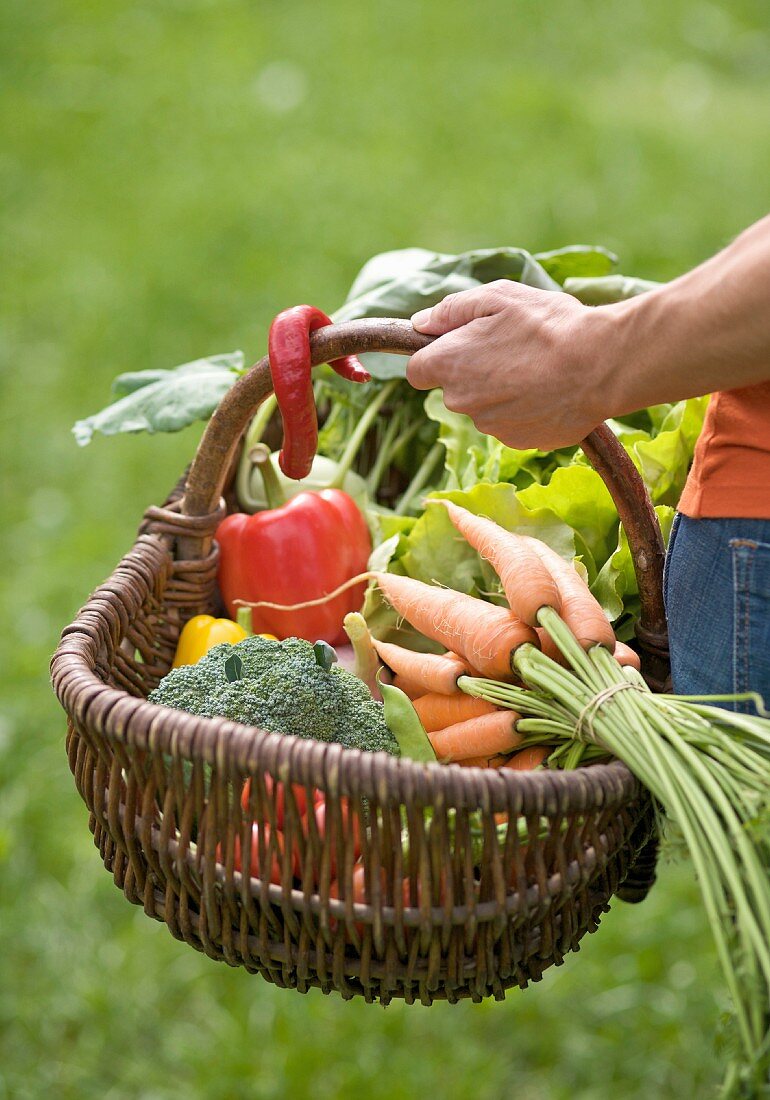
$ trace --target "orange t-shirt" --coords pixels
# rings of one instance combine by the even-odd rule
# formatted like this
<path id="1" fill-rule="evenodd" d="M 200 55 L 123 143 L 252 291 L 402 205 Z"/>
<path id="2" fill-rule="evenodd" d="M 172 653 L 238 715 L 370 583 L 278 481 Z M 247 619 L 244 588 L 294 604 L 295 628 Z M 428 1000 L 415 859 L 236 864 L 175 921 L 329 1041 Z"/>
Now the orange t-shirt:
<path id="1" fill-rule="evenodd" d="M 678 506 L 680 511 L 690 517 L 745 518 L 770 519 L 770 381 L 759 384 L 713 394 L 708 407 L 703 428 L 695 449 L 694 462 Z"/>

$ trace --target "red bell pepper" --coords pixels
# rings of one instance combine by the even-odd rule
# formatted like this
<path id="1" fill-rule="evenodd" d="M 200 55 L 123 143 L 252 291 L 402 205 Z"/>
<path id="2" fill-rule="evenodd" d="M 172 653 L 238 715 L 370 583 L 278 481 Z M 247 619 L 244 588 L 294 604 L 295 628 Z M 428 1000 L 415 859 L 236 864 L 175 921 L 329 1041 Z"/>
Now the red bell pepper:
<path id="1" fill-rule="evenodd" d="M 220 551 L 218 578 L 221 593 L 231 616 L 237 616 L 237 600 L 292 605 L 321 598 L 366 569 L 371 549 L 371 538 L 365 519 L 353 499 L 342 490 L 329 489 L 318 492 L 303 491 L 282 505 L 251 515 L 236 513 L 229 516 L 218 526 L 216 537 Z M 344 644 L 348 640 L 343 628 L 344 615 L 361 607 L 366 589 L 363 581 L 321 605 L 293 610 L 252 609 L 253 633 L 271 632 L 280 638 L 297 637 L 313 642 L 320 639 L 332 644 Z M 268 460 L 261 464 L 270 503 L 281 489 Z"/>

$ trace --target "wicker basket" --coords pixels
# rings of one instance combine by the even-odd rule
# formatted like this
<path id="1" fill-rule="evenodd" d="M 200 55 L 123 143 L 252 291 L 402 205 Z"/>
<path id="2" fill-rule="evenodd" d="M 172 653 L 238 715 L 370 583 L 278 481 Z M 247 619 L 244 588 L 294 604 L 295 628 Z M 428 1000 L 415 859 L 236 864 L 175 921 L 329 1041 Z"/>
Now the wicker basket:
<path id="1" fill-rule="evenodd" d="M 389 1001 L 503 997 L 507 988 L 536 979 L 595 929 L 613 894 L 632 901 L 643 898 L 654 879 L 656 842 L 651 799 L 620 762 L 568 772 L 523 773 L 421 764 L 271 733 L 223 720 L 202 719 L 147 703 L 146 696 L 170 667 L 180 629 L 192 615 L 217 610 L 216 549 L 212 536 L 223 515 L 242 434 L 254 409 L 271 389 L 266 358 L 233 387 L 207 427 L 180 498 L 148 510 L 134 546 L 63 634 L 52 662 L 53 685 L 68 717 L 67 752 L 78 789 L 90 811 L 90 827 L 106 867 L 128 899 L 168 926 L 171 933 L 212 957 L 256 973 L 281 986 Z M 660 688 L 668 671 L 661 587 L 663 548 L 655 515 L 635 468 L 604 425 L 584 441 L 584 450 L 609 487 L 628 534 L 639 579 L 642 611 L 639 635 L 646 676 Z M 428 342 L 405 322 L 386 319 L 348 323 L 317 331 L 312 341 L 314 363 L 369 349 L 409 354 Z M 253 821 L 275 822 L 277 789 L 265 776 L 285 782 L 285 851 L 276 851 L 262 828 L 256 850 L 261 868 L 277 860 L 279 883 L 234 871 L 234 845 L 250 843 Z M 323 835 L 302 823 L 290 783 L 325 791 L 328 823 Z M 354 833 L 348 814 L 358 817 L 361 854 L 367 869 L 368 905 L 352 901 Z M 527 843 L 511 827 L 503 849 L 494 837 L 494 814 L 504 812 L 527 823 Z M 252 777 L 249 808 L 240 808 L 245 778 Z M 329 896 L 332 877 L 342 882 L 342 899 Z M 408 858 L 399 842 L 406 822 Z"/>

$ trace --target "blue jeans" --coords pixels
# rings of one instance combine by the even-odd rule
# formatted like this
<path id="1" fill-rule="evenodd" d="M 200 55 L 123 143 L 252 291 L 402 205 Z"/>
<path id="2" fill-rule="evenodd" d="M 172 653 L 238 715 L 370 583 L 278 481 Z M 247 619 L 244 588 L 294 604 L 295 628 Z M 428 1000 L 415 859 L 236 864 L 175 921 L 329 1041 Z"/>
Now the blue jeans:
<path id="1" fill-rule="evenodd" d="M 760 693 L 770 707 L 770 520 L 726 519 L 693 519 L 677 513 L 672 529 L 664 573 L 664 593 L 670 637 L 673 687 L 678 694 L 728 694 L 752 691 Z M 754 713 L 752 703 L 725 704 L 733 709 Z"/>

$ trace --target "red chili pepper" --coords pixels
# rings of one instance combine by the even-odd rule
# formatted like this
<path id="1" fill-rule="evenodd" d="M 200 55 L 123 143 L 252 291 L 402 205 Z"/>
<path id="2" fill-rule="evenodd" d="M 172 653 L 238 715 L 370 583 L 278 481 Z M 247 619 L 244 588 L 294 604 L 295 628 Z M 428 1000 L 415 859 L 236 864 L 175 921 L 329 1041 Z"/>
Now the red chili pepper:
<path id="1" fill-rule="evenodd" d="M 231 615 L 237 614 L 236 598 L 251 603 L 265 601 L 286 605 L 318 599 L 366 569 L 372 541 L 362 513 L 351 497 L 341 490 L 331 489 L 318 492 L 303 491 L 281 506 L 251 515 L 240 513 L 229 515 L 219 526 L 215 535 L 220 549 L 218 576 L 220 591 Z M 345 615 L 362 607 L 365 588 L 362 582 L 321 605 L 288 611 L 256 607 L 251 614 L 254 633 L 269 632 L 283 638 L 294 636 L 313 642 L 320 639 L 332 644 L 344 644 L 347 640 L 342 623 Z"/>
<path id="2" fill-rule="evenodd" d="M 311 377 L 310 332 L 333 324 L 327 315 L 315 307 L 307 305 L 299 305 L 283 311 L 276 316 L 270 328 L 268 343 L 270 367 L 274 390 L 283 422 L 283 446 L 279 456 L 279 464 L 286 476 L 298 480 L 308 475 L 317 449 L 318 427 Z M 356 357 L 351 355 L 333 360 L 330 364 L 339 375 L 353 382 L 368 382 L 371 377 Z"/>

